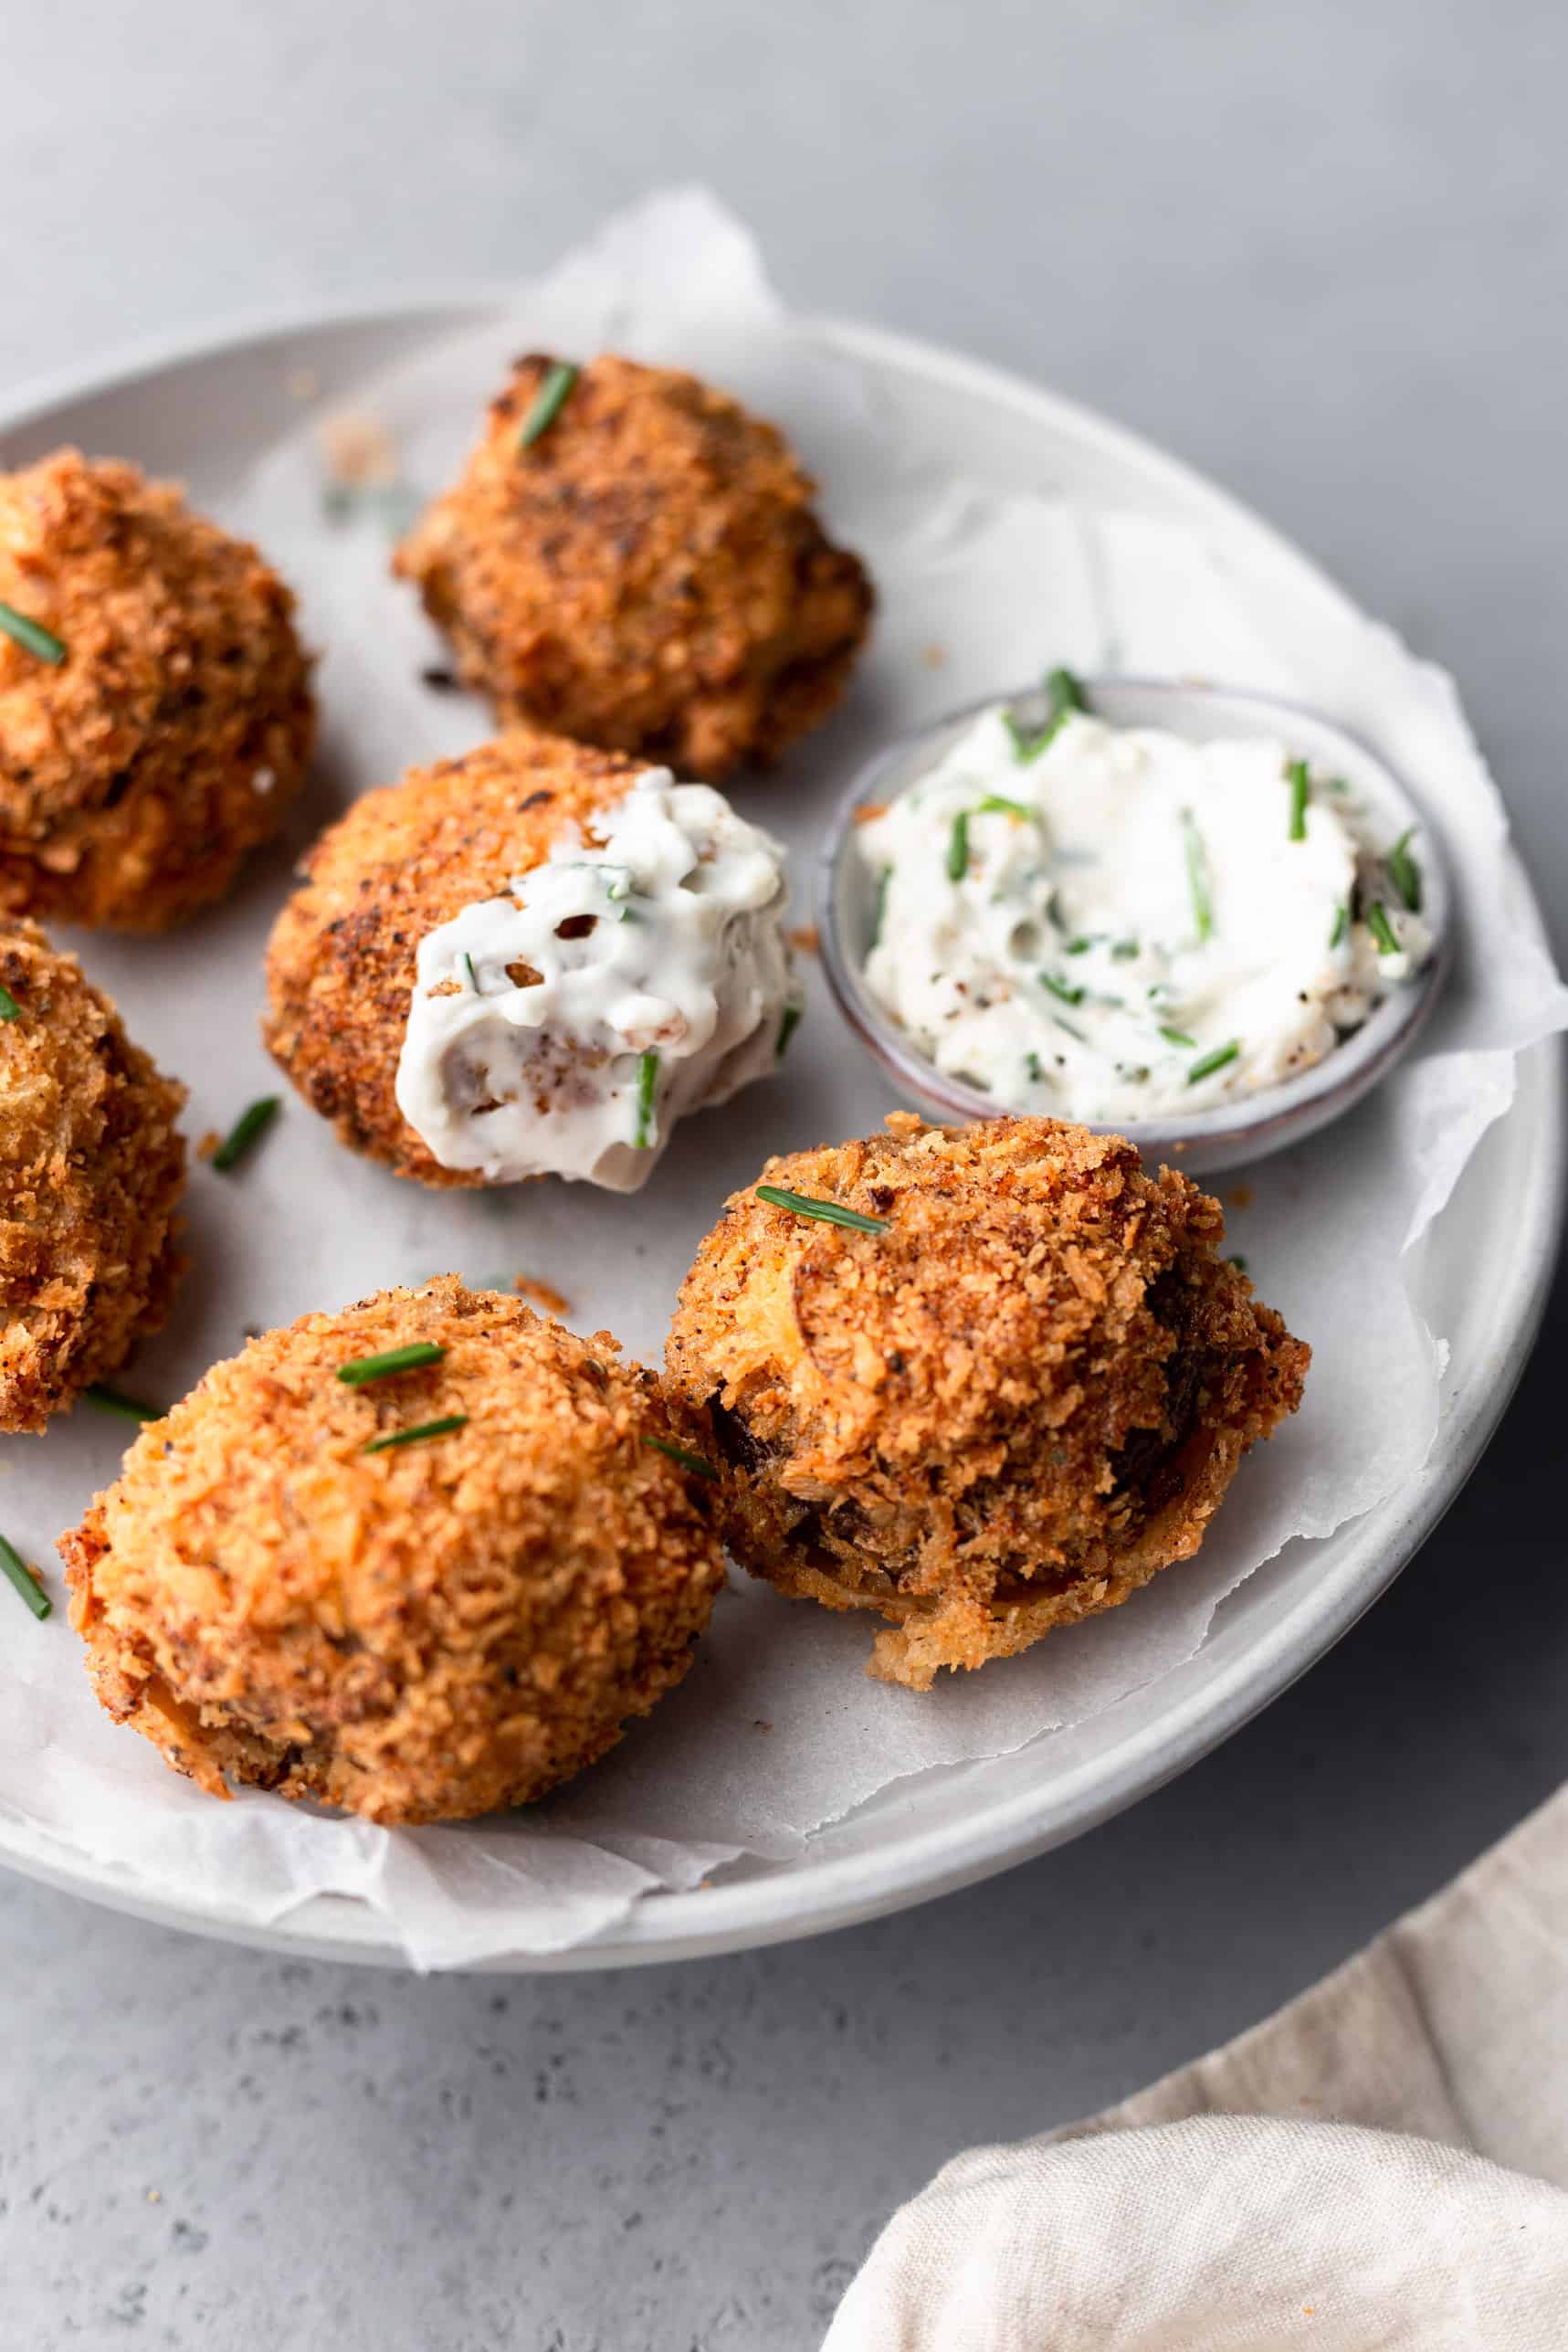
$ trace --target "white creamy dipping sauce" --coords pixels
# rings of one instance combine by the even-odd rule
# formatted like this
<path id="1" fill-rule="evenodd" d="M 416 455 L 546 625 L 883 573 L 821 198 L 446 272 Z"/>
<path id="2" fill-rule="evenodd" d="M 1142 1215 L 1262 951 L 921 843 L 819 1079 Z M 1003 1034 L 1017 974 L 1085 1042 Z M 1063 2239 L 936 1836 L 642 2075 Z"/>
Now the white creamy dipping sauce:
<path id="1" fill-rule="evenodd" d="M 858 828 L 858 849 L 876 878 L 879 911 L 863 976 L 869 993 L 938 1070 L 994 1095 L 1005 1107 L 1078 1119 L 1123 1122 L 1207 1108 L 1279 1084 L 1316 1063 L 1426 961 L 1433 942 L 1420 917 L 1420 849 L 1412 835 L 1384 841 L 1348 787 L 1294 765 L 1285 744 L 1269 739 L 1192 742 L 1163 730 L 1114 728 L 1077 711 L 1031 738 L 1000 706 L 977 719 L 933 769 Z"/>
<path id="2" fill-rule="evenodd" d="M 638 1189 L 659 1158 L 675 1122 L 688 1112 L 721 1102 L 776 1066 L 798 1013 L 784 926 L 787 895 L 781 845 L 740 817 L 719 792 L 651 768 L 591 821 L 592 839 L 573 826 L 541 864 L 508 881 L 507 893 L 471 904 L 422 939 L 395 1087 L 399 1110 L 442 1166 L 475 1171 L 495 1185 L 550 1173 L 625 1192 Z"/>

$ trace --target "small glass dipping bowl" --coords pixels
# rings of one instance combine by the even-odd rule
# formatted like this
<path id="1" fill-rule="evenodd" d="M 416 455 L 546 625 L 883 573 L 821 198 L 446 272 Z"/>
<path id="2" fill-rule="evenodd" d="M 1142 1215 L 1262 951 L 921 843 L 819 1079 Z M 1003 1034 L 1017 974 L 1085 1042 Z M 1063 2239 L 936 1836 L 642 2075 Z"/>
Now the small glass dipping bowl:
<path id="1" fill-rule="evenodd" d="M 1421 915 L 1433 939 L 1428 961 L 1314 1066 L 1287 1081 L 1209 1109 L 1137 1122 L 1079 1121 L 1095 1132 L 1123 1134 L 1148 1160 L 1171 1159 L 1189 1173 L 1219 1171 L 1247 1164 L 1306 1137 L 1352 1108 L 1408 1049 L 1437 997 L 1451 957 L 1452 899 L 1440 842 L 1415 799 L 1384 761 L 1346 731 L 1304 709 L 1265 696 L 1184 682 L 1106 678 L 1082 680 L 1089 710 L 1113 726 L 1159 728 L 1196 742 L 1261 735 L 1279 739 L 1316 775 L 1343 778 L 1388 841 L 1414 827 L 1422 882 Z M 860 768 L 835 818 L 818 860 L 816 907 L 820 955 L 831 992 L 847 1022 L 902 1096 L 937 1123 L 958 1123 L 1003 1115 L 1018 1107 L 935 1068 L 871 995 L 862 976 L 876 915 L 876 881 L 856 847 L 858 810 L 891 801 L 937 763 L 976 716 L 1004 701 L 1026 728 L 1042 725 L 1051 712 L 1043 690 L 990 696 L 897 741 Z"/>

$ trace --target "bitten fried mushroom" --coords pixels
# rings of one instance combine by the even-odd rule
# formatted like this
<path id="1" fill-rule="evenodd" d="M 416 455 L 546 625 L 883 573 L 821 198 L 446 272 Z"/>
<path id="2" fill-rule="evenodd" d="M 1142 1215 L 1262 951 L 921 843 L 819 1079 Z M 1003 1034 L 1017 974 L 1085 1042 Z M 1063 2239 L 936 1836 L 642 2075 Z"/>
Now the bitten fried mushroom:
<path id="1" fill-rule="evenodd" d="M 668 1350 L 667 1385 L 677 1423 L 715 1450 L 725 1536 L 739 1561 L 787 1593 L 884 1616 L 869 1672 L 924 1690 L 942 1667 L 969 1668 L 1024 1650 L 1051 1629 L 1117 1605 L 1161 1569 L 1196 1552 L 1245 1451 L 1298 1406 L 1310 1352 L 1217 1252 L 1224 1223 L 1218 1204 L 1169 1169 L 1151 1178 L 1128 1144 L 1042 1118 L 1000 1119 L 951 1131 L 898 1113 L 883 1135 L 769 1162 L 762 1184 L 732 1197 L 685 1281 Z"/>
<path id="2" fill-rule="evenodd" d="M 220 1797 L 232 1780 L 326 1801 L 384 1823 L 426 1823 L 528 1802 L 594 1761 L 682 1677 L 722 1580 L 722 1556 L 704 1503 L 709 1482 L 680 1460 L 654 1376 L 619 1364 L 607 1334 L 584 1341 L 508 1298 L 471 1292 L 450 1276 L 271 1332 L 208 1373 L 195 1391 L 137 1439 L 118 1482 L 60 1543 L 92 1679 L 105 1709 L 148 1737 L 173 1767 Z M 365 1360 L 411 1349 L 414 1360 L 364 1378 Z"/>
<path id="3" fill-rule="evenodd" d="M 868 626 L 872 593 L 859 560 L 826 539 L 811 505 L 815 489 L 781 433 L 698 378 L 605 354 L 581 369 L 531 354 L 490 406 L 488 429 L 456 486 L 429 508 L 399 548 L 395 568 L 417 585 L 430 616 L 449 636 L 464 680 L 490 698 L 502 722 L 526 720 L 718 782 L 742 761 L 769 762 L 837 705 Z"/>
<path id="4" fill-rule="evenodd" d="M 185 1182 L 184 1144 L 175 1126 L 185 1093 L 129 1040 L 112 1002 L 88 982 L 75 957 L 54 951 L 35 923 L 0 924 L 0 1429 L 41 1432 L 51 1415 L 68 1409 L 85 1387 L 116 1372 L 135 1340 L 163 1323 L 184 1262 L 176 1244 L 175 1210 Z"/>
<path id="5" fill-rule="evenodd" d="M 189 512 L 176 485 L 149 480 L 134 467 L 65 450 L 0 480 L 0 910 L 131 932 L 160 932 L 226 891 L 246 852 L 269 838 L 303 783 L 314 722 L 307 661 L 293 630 L 293 597 L 253 547 Z"/>

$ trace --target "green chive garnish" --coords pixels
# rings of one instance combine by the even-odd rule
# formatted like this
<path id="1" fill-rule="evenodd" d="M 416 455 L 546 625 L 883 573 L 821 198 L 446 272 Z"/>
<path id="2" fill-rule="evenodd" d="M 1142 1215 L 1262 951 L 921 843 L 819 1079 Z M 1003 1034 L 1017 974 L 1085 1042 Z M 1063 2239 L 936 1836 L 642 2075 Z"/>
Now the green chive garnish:
<path id="1" fill-rule="evenodd" d="M 1205 1055 L 1190 1068 L 1187 1073 L 1187 1083 L 1194 1084 L 1226 1066 L 1238 1057 L 1241 1049 L 1239 1040 L 1233 1039 Z"/>
<path id="2" fill-rule="evenodd" d="M 1182 817 L 1187 877 L 1197 935 L 1200 941 L 1207 941 L 1213 934 L 1213 909 L 1209 888 L 1206 855 L 1201 835 L 1189 809 L 1183 810 Z"/>
<path id="3" fill-rule="evenodd" d="M 1047 745 L 1055 730 L 1055 722 L 1050 722 L 1032 735 L 1023 728 L 1011 712 L 1004 712 L 1004 721 L 1012 740 L 1016 762 L 1020 765 L 1028 765 L 1041 754 Z"/>
<path id="4" fill-rule="evenodd" d="M 465 951 L 461 959 L 466 970 L 469 985 L 475 993 L 479 993 L 479 986 L 471 955 Z"/>
<path id="5" fill-rule="evenodd" d="M 889 867 L 881 870 L 879 879 L 877 897 L 868 949 L 874 949 L 879 943 L 884 923 L 892 869 Z"/>
<path id="6" fill-rule="evenodd" d="M 45 1619 L 51 1614 L 53 1603 L 17 1552 L 4 1537 L 0 1535 L 0 1569 L 26 1604 L 37 1619 Z"/>
<path id="7" fill-rule="evenodd" d="M 359 1450 L 363 1453 L 371 1454 L 432 1439 L 459 1429 L 468 1424 L 468 1417 L 465 1413 L 444 1417 L 384 1435 L 369 1441 Z"/>
<path id="8" fill-rule="evenodd" d="M 1245 1256 L 1238 1254 L 1234 1254 L 1228 1257 L 1227 1261 L 1237 1271 L 1245 1274 L 1247 1271 L 1248 1262 Z"/>
<path id="9" fill-rule="evenodd" d="M 1053 1024 L 1076 1040 L 1081 1042 L 1087 1042 L 1086 1034 L 1072 1023 L 1058 1015 L 1052 1017 Z"/>
<path id="10" fill-rule="evenodd" d="M 1306 815 L 1309 795 L 1309 775 L 1307 763 L 1302 759 L 1287 763 L 1285 774 L 1290 788 L 1289 816 L 1288 837 L 1293 842 L 1306 839 Z"/>
<path id="11" fill-rule="evenodd" d="M 1379 955 L 1394 955 L 1401 952 L 1399 941 L 1393 929 L 1382 902 L 1374 900 L 1369 907 L 1364 919 L 1373 936 Z"/>
<path id="12" fill-rule="evenodd" d="M 710 1481 L 719 1481 L 720 1473 L 716 1468 L 701 1457 L 670 1441 L 645 1434 L 641 1440 L 644 1445 L 658 1451 L 684 1468 Z"/>
<path id="13" fill-rule="evenodd" d="M 1039 1083 L 1042 1079 L 1042 1068 L 1037 1051 L 1029 1050 L 1025 1057 L 1026 1072 L 1031 1082 Z"/>
<path id="14" fill-rule="evenodd" d="M 140 1402 L 110 1387 L 94 1383 L 83 1391 L 84 1399 L 102 1410 L 140 1422 L 153 1421 L 160 1418 L 160 1409 Z"/>
<path id="15" fill-rule="evenodd" d="M 1046 971 L 1041 971 L 1037 976 L 1041 986 L 1060 1001 L 1069 1006 L 1077 1006 L 1083 1001 L 1085 994 L 1084 987 L 1072 986 Z"/>
<path id="16" fill-rule="evenodd" d="M 230 1172 L 257 1143 L 281 1108 L 280 1098 L 273 1096 L 257 1100 L 242 1113 L 228 1135 L 213 1154 L 209 1165 L 217 1172 Z"/>
<path id="17" fill-rule="evenodd" d="M 1037 812 L 1026 805 L 1000 795 L 987 795 L 978 805 L 974 814 L 1001 813 L 1023 821 L 1031 822 L 1037 821 Z"/>
<path id="18" fill-rule="evenodd" d="M 783 1060 L 794 1034 L 803 1017 L 804 1006 L 801 1002 L 792 1002 L 786 1005 L 782 1018 L 775 1046 L 775 1060 Z"/>
<path id="19" fill-rule="evenodd" d="M 759 1185 L 754 1188 L 758 1198 L 801 1217 L 826 1222 L 855 1230 L 879 1234 L 891 1229 L 888 1221 L 865 1215 L 836 1201 L 821 1199 L 769 1185 Z"/>
<path id="20" fill-rule="evenodd" d="M 1389 876 L 1407 910 L 1413 913 L 1419 912 L 1422 902 L 1422 883 L 1419 867 L 1407 848 L 1415 828 L 1410 828 L 1403 834 L 1389 851 L 1385 861 Z"/>
<path id="21" fill-rule="evenodd" d="M 650 1148 L 653 1141 L 655 1101 L 660 1056 L 653 1049 L 641 1054 L 638 1067 L 635 1127 L 633 1144 L 636 1148 Z"/>
<path id="22" fill-rule="evenodd" d="M 1349 928 L 1350 919 L 1348 904 L 1341 903 L 1336 909 L 1334 923 L 1329 937 L 1328 945 L 1331 950 L 1337 948 L 1342 942 Z"/>
<path id="23" fill-rule="evenodd" d="M 1184 1048 L 1194 1048 L 1196 1043 L 1195 1039 L 1173 1027 L 1160 1025 L 1159 1034 L 1165 1039 L 1174 1045 Z"/>
<path id="24" fill-rule="evenodd" d="M 1087 953 L 1093 944 L 1092 939 L 1086 935 L 1078 935 L 1066 942 L 1064 951 L 1068 955 L 1075 956 Z"/>
<path id="25" fill-rule="evenodd" d="M 572 363 L 556 362 L 550 366 L 528 411 L 519 435 L 518 447 L 520 452 L 526 450 L 540 439 L 554 422 L 577 381 L 580 368 Z"/>
<path id="26" fill-rule="evenodd" d="M 1087 707 L 1081 686 L 1071 672 L 1059 667 L 1050 672 L 1045 684 L 1051 705 L 1051 715 L 1041 729 L 1032 736 L 1026 733 L 1010 712 L 1003 714 L 1013 743 L 1017 764 L 1028 765 L 1043 753 L 1070 713 Z"/>
<path id="27" fill-rule="evenodd" d="M 0 630 L 18 645 L 39 659 L 54 666 L 61 665 L 67 658 L 68 649 L 64 642 L 39 624 L 4 602 L 0 602 Z"/>
<path id="28" fill-rule="evenodd" d="M 21 1007 L 6 989 L 0 986 L 0 1021 L 10 1022 L 21 1018 Z"/>
<path id="29" fill-rule="evenodd" d="M 342 1382 L 357 1387 L 392 1376 L 441 1362 L 447 1351 L 444 1346 L 432 1342 L 421 1342 L 347 1362 L 337 1368 L 336 1377 Z"/>
<path id="30" fill-rule="evenodd" d="M 1117 942 L 1112 945 L 1111 953 L 1113 960 L 1135 960 L 1140 953 L 1140 945 L 1138 940 L 1134 938 Z"/>
<path id="31" fill-rule="evenodd" d="M 969 855 L 968 833 L 969 817 L 967 811 L 962 811 L 953 818 L 946 860 L 946 871 L 949 879 L 955 882 L 962 881 L 967 870 Z"/>
<path id="32" fill-rule="evenodd" d="M 1086 711 L 1087 703 L 1081 684 L 1073 673 L 1062 666 L 1050 670 L 1047 681 L 1047 690 L 1052 704 L 1055 723 L 1058 725 L 1070 712 Z"/>

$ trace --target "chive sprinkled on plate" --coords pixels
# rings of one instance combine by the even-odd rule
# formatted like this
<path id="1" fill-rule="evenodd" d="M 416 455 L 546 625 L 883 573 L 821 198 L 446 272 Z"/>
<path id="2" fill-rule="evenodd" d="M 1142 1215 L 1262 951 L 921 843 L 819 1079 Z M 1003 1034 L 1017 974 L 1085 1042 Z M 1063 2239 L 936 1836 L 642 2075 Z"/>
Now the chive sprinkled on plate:
<path id="1" fill-rule="evenodd" d="M 1343 941 L 1350 927 L 1350 911 L 1347 903 L 1342 902 L 1336 909 L 1334 922 L 1329 938 L 1328 944 L 1331 950 L 1337 948 Z"/>
<path id="2" fill-rule="evenodd" d="M 1182 820 L 1186 871 L 1196 933 L 1199 940 L 1205 942 L 1212 938 L 1214 925 L 1206 853 L 1201 834 L 1190 810 L 1183 810 Z"/>
<path id="3" fill-rule="evenodd" d="M 644 1445 L 661 1453 L 680 1466 L 708 1480 L 717 1482 L 720 1476 L 718 1470 L 703 1458 L 672 1442 L 645 1433 L 640 1440 Z"/>
<path id="4" fill-rule="evenodd" d="M 775 1045 L 775 1060 L 783 1060 L 795 1033 L 803 1017 L 805 1006 L 799 1002 L 789 1002 L 785 1007 L 782 1017 Z"/>
<path id="5" fill-rule="evenodd" d="M 1135 938 L 1130 938 L 1115 942 L 1111 948 L 1112 959 L 1120 961 L 1135 960 L 1140 953 L 1140 942 Z"/>
<path id="6" fill-rule="evenodd" d="M 1159 1029 L 1161 1037 L 1175 1046 L 1191 1049 L 1195 1047 L 1197 1041 L 1194 1037 L 1173 1027 L 1161 1024 Z"/>
<path id="7" fill-rule="evenodd" d="M 1304 760 L 1297 759 L 1287 764 L 1285 774 L 1290 791 L 1289 812 L 1288 837 L 1292 842 L 1304 840 L 1307 835 L 1306 817 L 1310 786 L 1308 765 Z"/>
<path id="8" fill-rule="evenodd" d="M 1082 1004 L 1086 991 L 1081 986 L 1074 986 L 1042 969 L 1038 975 L 1040 985 L 1059 1000 L 1070 1007 Z"/>
<path id="9" fill-rule="evenodd" d="M 1053 712 L 1053 724 L 1058 726 L 1070 713 L 1086 712 L 1088 706 L 1082 685 L 1074 673 L 1059 665 L 1049 672 L 1046 683 Z"/>
<path id="10" fill-rule="evenodd" d="M 0 601 L 0 630 L 20 647 L 52 666 L 59 666 L 67 659 L 68 649 L 64 642 L 47 628 L 6 603 Z"/>
<path id="11" fill-rule="evenodd" d="M 1380 955 L 1399 954 L 1400 944 L 1382 902 L 1374 899 L 1367 908 L 1364 919 Z"/>
<path id="12" fill-rule="evenodd" d="M 467 1425 L 469 1417 L 464 1413 L 442 1417 L 421 1424 L 391 1432 L 368 1441 L 359 1450 L 365 1455 L 431 1440 L 461 1429 Z"/>
<path id="13" fill-rule="evenodd" d="M 1026 1053 L 1025 1060 L 1026 1074 L 1032 1083 L 1041 1083 L 1043 1073 L 1038 1052 L 1031 1049 Z"/>
<path id="14" fill-rule="evenodd" d="M 1213 1074 L 1238 1058 L 1241 1049 L 1239 1040 L 1232 1039 L 1204 1055 L 1187 1071 L 1187 1084 L 1194 1084 Z"/>
<path id="15" fill-rule="evenodd" d="M 1408 847 L 1415 828 L 1410 827 L 1395 842 L 1389 851 L 1385 861 L 1388 874 L 1405 906 L 1412 913 L 1419 913 L 1422 902 L 1422 881 L 1419 867 Z"/>
<path id="16" fill-rule="evenodd" d="M 269 1096 L 254 1101 L 240 1116 L 227 1136 L 213 1154 L 209 1164 L 216 1172 L 228 1172 L 234 1169 L 257 1144 L 281 1107 L 280 1097 Z"/>
<path id="17" fill-rule="evenodd" d="M 352 1360 L 338 1367 L 335 1376 L 339 1381 L 356 1387 L 408 1371 L 434 1365 L 443 1360 L 447 1351 L 443 1345 L 431 1342 L 416 1342 L 395 1349 Z"/>
<path id="18" fill-rule="evenodd" d="M 0 1570 L 15 1588 L 36 1618 L 41 1620 L 51 1615 L 53 1602 L 15 1547 L 4 1537 L 0 1535 Z"/>
<path id="19" fill-rule="evenodd" d="M 1087 706 L 1081 685 L 1073 673 L 1062 667 L 1052 670 L 1046 681 L 1046 690 L 1050 704 L 1050 715 L 1039 730 L 1031 735 L 1009 711 L 1003 715 L 1014 745 L 1015 758 L 1019 765 L 1029 765 L 1046 750 L 1068 717 L 1075 712 L 1083 712 Z"/>
<path id="20" fill-rule="evenodd" d="M 1080 934 L 1068 940 L 1065 944 L 1064 953 L 1070 956 L 1077 956 L 1088 952 L 1094 943 L 1089 936 Z"/>
<path id="21" fill-rule="evenodd" d="M 879 943 L 884 925 L 892 870 L 890 866 L 882 868 L 879 876 L 875 906 L 868 952 L 875 948 Z"/>
<path id="22" fill-rule="evenodd" d="M 14 1021 L 20 1018 L 22 1009 L 18 1002 L 4 986 L 0 986 L 0 1021 L 6 1022 Z"/>
<path id="23" fill-rule="evenodd" d="M 634 1148 L 650 1148 L 654 1139 L 655 1101 L 659 1066 L 659 1056 L 657 1050 L 647 1050 L 641 1055 L 638 1066 L 636 1107 L 636 1122 L 633 1138 Z"/>
<path id="24" fill-rule="evenodd" d="M 479 993 L 477 977 L 471 954 L 466 951 L 462 955 L 462 960 L 470 987 L 476 994 Z"/>
<path id="25" fill-rule="evenodd" d="M 822 1199 L 769 1185 L 759 1184 L 755 1188 L 756 1197 L 797 1216 L 830 1223 L 854 1230 L 879 1234 L 891 1229 L 889 1221 L 866 1215 L 836 1201 Z"/>
<path id="26" fill-rule="evenodd" d="M 1004 814 L 1025 822 L 1037 821 L 1037 812 L 1025 804 L 1001 795 L 992 794 L 985 796 L 977 806 L 974 814 Z"/>
<path id="27" fill-rule="evenodd" d="M 969 813 L 962 810 L 952 820 L 946 859 L 946 872 L 949 879 L 955 882 L 962 881 L 966 873 L 969 859 L 969 843 L 968 838 Z"/>
<path id="28" fill-rule="evenodd" d="M 84 1399 L 101 1410 L 140 1422 L 147 1422 L 160 1419 L 160 1408 L 147 1405 L 103 1384 L 91 1384 L 83 1392 Z"/>
<path id="29" fill-rule="evenodd" d="M 575 364 L 556 361 L 546 372 L 520 430 L 518 447 L 520 452 L 529 449 L 547 432 L 559 416 L 577 380 L 580 371 Z"/>

